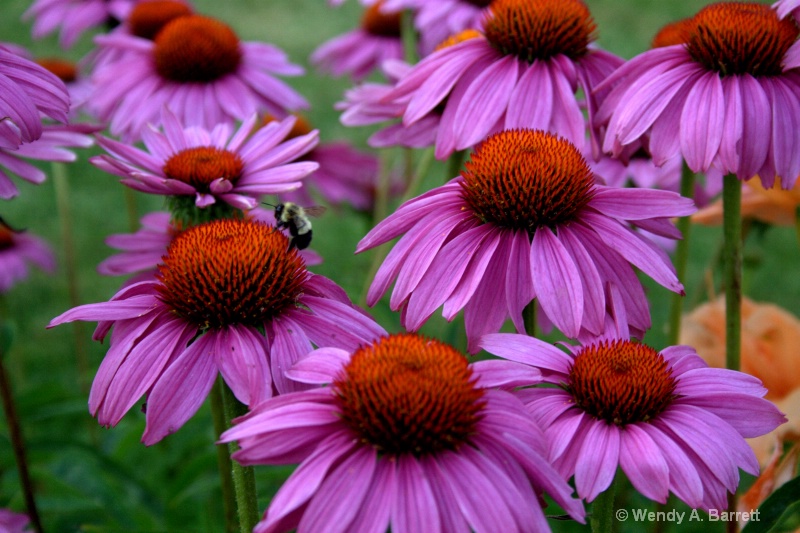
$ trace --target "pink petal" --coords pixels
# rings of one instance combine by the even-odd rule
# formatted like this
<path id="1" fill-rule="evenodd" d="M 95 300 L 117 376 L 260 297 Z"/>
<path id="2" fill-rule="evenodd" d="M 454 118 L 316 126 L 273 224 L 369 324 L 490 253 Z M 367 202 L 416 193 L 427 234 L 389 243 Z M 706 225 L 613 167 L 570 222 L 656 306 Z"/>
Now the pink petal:
<path id="1" fill-rule="evenodd" d="M 574 338 L 578 335 L 581 324 L 584 304 L 583 290 L 579 271 L 568 251 L 548 227 L 540 227 L 535 232 L 531 249 L 531 273 L 535 292 L 539 303 L 544 311 L 557 327 L 568 337 Z"/>

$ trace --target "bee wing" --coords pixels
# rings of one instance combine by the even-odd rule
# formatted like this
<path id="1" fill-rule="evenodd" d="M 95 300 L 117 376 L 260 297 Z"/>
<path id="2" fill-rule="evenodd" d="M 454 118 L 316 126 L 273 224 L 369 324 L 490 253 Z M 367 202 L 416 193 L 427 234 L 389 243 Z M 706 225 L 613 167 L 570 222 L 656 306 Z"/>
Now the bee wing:
<path id="1" fill-rule="evenodd" d="M 314 217 L 318 217 L 322 215 L 327 209 L 326 207 L 322 206 L 312 206 L 308 207 L 304 207 L 303 209 L 306 215 Z"/>

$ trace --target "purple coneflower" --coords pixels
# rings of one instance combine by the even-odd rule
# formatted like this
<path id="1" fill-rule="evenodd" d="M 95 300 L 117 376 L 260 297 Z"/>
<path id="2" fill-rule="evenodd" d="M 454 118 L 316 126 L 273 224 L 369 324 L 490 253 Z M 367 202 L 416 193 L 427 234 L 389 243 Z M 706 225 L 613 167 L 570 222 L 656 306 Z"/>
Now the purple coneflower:
<path id="1" fill-rule="evenodd" d="M 280 201 L 291 201 L 308 207 L 316 203 L 310 191 L 316 191 L 326 203 L 336 205 L 348 203 L 357 210 L 369 211 L 373 209 L 379 178 L 379 160 L 376 155 L 357 150 L 345 140 L 326 143 L 320 143 L 299 159 L 318 163 L 319 168 L 303 181 L 303 186 L 291 192 L 280 194 Z M 311 124 L 303 116 L 297 116 L 294 126 L 287 135 L 286 140 L 306 135 L 313 131 Z M 403 186 L 397 173 L 390 173 L 390 193 L 398 193 Z M 263 118 L 264 125 L 272 122 L 275 118 L 268 115 Z"/>
<path id="2" fill-rule="evenodd" d="M 464 356 L 450 346 L 412 334 L 398 334 L 379 339 L 352 352 L 321 348 L 299 362 L 287 374 L 301 381 L 326 386 L 269 400 L 247 415 L 221 437 L 222 441 L 238 440 L 242 449 L 232 456 L 242 464 L 301 464 L 273 499 L 255 533 L 288 531 L 296 528 L 299 533 L 325 530 L 348 531 L 438 532 L 549 531 L 538 496 L 544 491 L 576 520 L 583 521 L 582 504 L 570 497 L 571 489 L 543 458 L 547 447 L 540 430 L 513 394 L 492 387 L 514 385 L 540 375 L 514 363 L 490 361 L 469 364 Z"/>
<path id="3" fill-rule="evenodd" d="M 351 127 L 369 125 L 389 121 L 393 123 L 369 136 L 368 145 L 377 148 L 395 146 L 402 146 L 410 148 L 426 148 L 435 145 L 441 114 L 440 110 L 434 109 L 411 125 L 403 125 L 402 118 L 406 105 L 400 102 L 391 101 L 387 102 L 385 97 L 393 90 L 393 84 L 413 67 L 400 60 L 393 61 L 388 60 L 380 67 L 390 84 L 367 82 L 346 91 L 344 101 L 338 102 L 334 108 L 343 111 L 340 119 L 341 123 Z"/>
<path id="4" fill-rule="evenodd" d="M 97 156 L 89 159 L 94 165 L 109 173 L 122 177 L 122 183 L 144 193 L 167 195 L 187 206 L 204 208 L 221 201 L 239 209 L 247 210 L 256 206 L 261 195 L 288 192 L 301 186 L 300 180 L 318 168 L 318 163 L 294 161 L 312 149 L 318 141 L 317 131 L 283 142 L 296 120 L 292 117 L 271 123 L 250 135 L 256 124 L 256 115 L 248 117 L 235 132 L 229 124 L 219 124 L 210 131 L 198 126 L 185 127 L 171 111 L 163 110 L 163 133 L 152 126 L 142 132 L 142 139 L 147 151 L 107 138 L 99 138 L 98 142 L 110 155 Z"/>
<path id="5" fill-rule="evenodd" d="M 618 467 L 622 468 L 635 489 L 648 498 L 665 504 L 670 491 L 692 508 L 723 509 L 727 507 L 726 491 L 735 492 L 739 482 L 739 468 L 756 476 L 759 471 L 758 461 L 744 438 L 760 436 L 771 431 L 786 420 L 773 404 L 761 397 L 767 392 L 758 379 L 740 372 L 709 367 L 690 346 L 671 346 L 659 351 L 623 336 L 606 336 L 563 351 L 536 338 L 515 334 L 490 334 L 480 340 L 481 347 L 493 354 L 540 370 L 544 381 L 558 387 L 522 389 L 517 393 L 545 431 L 550 445 L 549 458 L 565 477 L 573 476 L 578 495 L 590 502 L 610 486 Z"/>
<path id="6" fill-rule="evenodd" d="M 608 123 L 603 149 L 618 154 L 628 145 L 646 137 L 649 151 L 658 165 L 679 153 L 693 172 L 704 172 L 713 166 L 725 174 L 734 173 L 741 179 L 748 179 L 757 174 L 768 189 L 779 175 L 784 188 L 791 188 L 800 172 L 800 151 L 795 149 L 800 141 L 800 47 L 797 40 L 800 29 L 791 19 L 781 20 L 769 6 L 754 3 L 722 2 L 705 7 L 678 28 L 684 39 L 678 44 L 651 49 L 632 59 L 610 76 L 599 88 L 613 90 L 604 101 L 596 120 Z"/>
<path id="7" fill-rule="evenodd" d="M 586 96 L 585 104 L 591 117 L 604 94 L 595 91 L 595 86 L 623 62 L 621 58 L 593 47 L 595 26 L 588 9 L 580 0 L 496 0 L 491 5 L 481 33 L 466 29 L 472 37 L 439 49 L 425 58 L 401 79 L 385 99 L 407 104 L 402 120 L 408 127 L 438 107 L 443 109 L 436 146 L 436 158 L 445 158 L 454 151 L 469 148 L 489 135 L 502 129 L 533 128 L 552 132 L 565 137 L 577 145 L 582 145 L 586 135 L 585 118 L 576 92 L 581 89 Z"/>
<path id="8" fill-rule="evenodd" d="M 520 333 L 525 331 L 521 312 L 535 298 L 551 322 L 569 337 L 575 338 L 582 328 L 599 335 L 604 325 L 607 285 L 614 285 L 622 292 L 631 327 L 640 333 L 651 327 L 648 303 L 633 265 L 673 292 L 684 291 L 667 256 L 651 242 L 634 233 L 629 224 L 672 239 L 681 237 L 668 218 L 694 213 L 693 202 L 669 191 L 612 188 L 599 185 L 579 151 L 566 140 L 538 130 L 509 130 L 491 136 L 477 147 L 461 174 L 448 183 L 406 203 L 367 234 L 357 247 L 358 253 L 403 235 L 377 272 L 366 301 L 373 306 L 396 279 L 390 303 L 393 310 L 403 307 L 403 324 L 414 331 L 442 304 L 444 317 L 451 321 L 463 307 L 470 349 L 482 334 L 498 331 L 509 315 Z"/>
<path id="9" fill-rule="evenodd" d="M 296 249 L 289 249 L 289 240 L 275 228 L 259 222 L 231 219 L 214 221 L 187 229 L 172 240 L 155 278 L 124 287 L 108 302 L 79 306 L 52 320 L 49 327 L 76 320 L 99 321 L 94 338 L 101 341 L 113 326 L 110 346 L 94 380 L 89 399 L 90 411 L 103 426 L 115 425 L 143 394 L 147 394 L 146 427 L 142 441 L 148 446 L 180 428 L 201 406 L 219 372 L 240 402 L 252 407 L 270 396 L 304 388 L 284 377 L 284 370 L 313 349 L 312 344 L 352 349 L 385 333 L 383 329 L 350 303 L 343 290 L 326 278 L 308 272 Z"/>
<path id="10" fill-rule="evenodd" d="M 47 272 L 55 271 L 56 262 L 52 251 L 46 242 L 26 231 L 14 231 L 0 218 L 0 294 L 8 292 L 16 283 L 27 278 L 29 274 L 29 264 L 32 264 Z"/>
<path id="11" fill-rule="evenodd" d="M 419 34 L 421 54 L 426 55 L 433 51 L 437 46 L 451 36 L 467 29 L 474 29 L 479 28 L 490 4 L 490 0 L 385 0 L 384 10 L 402 11 L 407 9 L 413 12 L 414 26 Z"/>
<path id="12" fill-rule="evenodd" d="M 779 17 L 782 19 L 791 14 L 796 20 L 800 21 L 800 0 L 779 0 L 772 5 L 772 8 L 776 10 Z"/>
<path id="13" fill-rule="evenodd" d="M 98 265 L 97 270 L 100 274 L 111 276 L 132 274 L 144 272 L 146 276 L 151 276 L 156 270 L 167 250 L 170 243 L 182 230 L 170 221 L 171 216 L 169 212 L 155 212 L 144 215 L 141 219 L 141 229 L 132 234 L 117 234 L 109 236 L 105 241 L 106 244 L 122 251 L 106 259 Z M 273 211 L 257 207 L 245 213 L 244 217 L 266 223 L 274 226 L 276 222 Z M 308 266 L 322 263 L 322 257 L 311 249 L 302 249 L 299 254 Z M 137 282 L 145 279 L 136 277 Z M 288 230 L 283 231 L 288 236 Z"/>
<path id="14" fill-rule="evenodd" d="M 34 19 L 32 34 L 37 39 L 59 30 L 59 43 L 62 48 L 70 48 L 85 31 L 108 23 L 113 20 L 122 20 L 135 3 L 141 0 L 35 0 L 23 15 L 23 20 Z"/>
<path id="15" fill-rule="evenodd" d="M 43 134 L 42 114 L 60 122 L 67 122 L 67 113 L 69 109 L 69 96 L 63 82 L 49 71 L 15 52 L 21 50 L 17 47 L 8 47 L 0 43 L 0 108 L 0 149 L 15 150 L 20 144 L 33 142 Z"/>
<path id="16" fill-rule="evenodd" d="M 284 52 L 272 45 L 255 42 L 242 42 L 229 26 L 213 18 L 193 14 L 175 17 L 160 29 L 152 40 L 121 32 L 97 37 L 96 41 L 103 52 L 110 50 L 115 61 L 101 61 L 93 75 L 95 90 L 91 102 L 93 111 L 101 120 L 110 121 L 110 132 L 129 140 L 137 140 L 148 123 L 159 124 L 162 108 L 166 105 L 175 113 L 183 124 L 200 126 L 210 130 L 219 123 L 231 123 L 265 111 L 281 117 L 286 116 L 287 110 L 307 107 L 307 103 L 298 93 L 272 75 L 299 75 L 303 68 L 289 63 Z"/>
<path id="17" fill-rule="evenodd" d="M 56 162 L 71 162 L 76 160 L 77 155 L 67 148 L 88 148 L 94 144 L 94 139 L 91 134 L 101 128 L 96 126 L 83 124 L 67 125 L 51 124 L 43 126 L 41 136 L 35 141 L 23 144 L 15 149 L 6 149 L 0 148 L 0 198 L 5 199 L 13 198 L 19 194 L 19 189 L 12 181 L 6 170 L 31 183 L 38 184 L 42 183 L 46 178 L 45 172 L 25 159 Z"/>
<path id="18" fill-rule="evenodd" d="M 25 533 L 29 531 L 27 528 L 30 520 L 26 514 L 16 513 L 7 509 L 0 509 L 0 530 L 4 533 Z"/>
<path id="19" fill-rule="evenodd" d="M 401 12 L 383 13 L 380 1 L 366 8 L 359 28 L 323 43 L 312 53 L 310 60 L 320 71 L 337 76 L 348 75 L 357 81 L 369 75 L 386 60 L 403 58 L 403 47 L 401 39 Z"/>

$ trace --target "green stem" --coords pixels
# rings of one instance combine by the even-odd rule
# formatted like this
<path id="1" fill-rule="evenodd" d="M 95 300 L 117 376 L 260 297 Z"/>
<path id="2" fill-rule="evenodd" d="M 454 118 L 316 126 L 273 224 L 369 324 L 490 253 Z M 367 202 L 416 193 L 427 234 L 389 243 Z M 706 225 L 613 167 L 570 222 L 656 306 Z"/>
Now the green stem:
<path id="1" fill-rule="evenodd" d="M 218 467 L 220 473 L 226 533 L 235 533 L 239 530 L 236 512 L 237 505 L 232 476 L 232 464 L 227 445 L 223 444 L 216 445 Z M 215 434 L 217 438 L 227 429 L 222 393 L 222 389 L 227 387 L 220 376 L 211 391 L 211 409 Z"/>
<path id="2" fill-rule="evenodd" d="M 677 242 L 674 260 L 674 264 L 679 281 L 685 281 L 689 252 L 689 240 L 691 225 L 690 215 L 677 220 L 677 227 L 683 238 Z M 669 325 L 668 342 L 670 346 L 679 344 L 682 310 L 684 296 L 679 293 L 673 293 L 671 303 Z M 695 176 L 684 161 L 682 172 L 680 191 L 681 196 L 693 199 Z"/>
<path id="3" fill-rule="evenodd" d="M 8 429 L 21 486 L 24 496 L 28 518 L 36 531 L 40 533 L 44 532 L 39 516 L 34 496 L 34 488 L 29 472 L 24 441 L 12 393 L 10 387 L 10 382 L 5 369 L 4 360 L 4 343 L 0 342 L 0 397 L 7 423 Z"/>
<path id="4" fill-rule="evenodd" d="M 741 205 L 742 184 L 734 174 L 724 176 L 723 189 L 723 247 L 724 258 L 723 281 L 725 289 L 726 345 L 726 369 L 740 370 L 741 334 L 742 266 L 743 245 L 742 234 Z M 734 492 L 728 496 L 728 511 L 736 511 L 737 505 L 737 496 Z M 735 531 L 736 521 L 731 521 L 733 525 L 729 525 L 728 531 Z"/>
<path id="5" fill-rule="evenodd" d="M 742 255 L 741 183 L 734 175 L 728 175 L 724 177 L 723 190 L 723 250 L 724 258 L 723 281 L 725 289 L 726 309 L 726 368 L 736 370 L 740 368 L 741 319 Z"/>
<path id="6" fill-rule="evenodd" d="M 447 167 L 446 182 L 459 175 L 460 173 L 465 154 L 465 151 L 456 151 L 448 158 Z"/>
<path id="7" fill-rule="evenodd" d="M 413 22 L 414 12 L 409 9 L 403 10 L 401 21 L 401 34 L 403 47 L 404 59 L 406 62 L 412 65 L 418 61 L 417 46 L 417 36 Z"/>
<path id="8" fill-rule="evenodd" d="M 253 468 L 244 466 L 235 461 L 231 461 L 231 469 L 239 519 L 240 533 L 251 533 L 258 522 L 259 518 L 256 490 L 255 476 Z M 221 392 L 226 420 L 229 428 L 233 419 L 246 413 L 248 409 L 237 400 L 228 386 L 221 383 Z M 232 442 L 228 444 L 229 455 L 233 455 L 239 448 L 238 443 Z"/>
<path id="9" fill-rule="evenodd" d="M 536 335 L 536 309 L 535 300 L 533 300 L 525 306 L 522 313 L 525 331 L 528 336 L 535 337 Z"/>
<path id="10" fill-rule="evenodd" d="M 422 154 L 415 170 L 409 180 L 407 180 L 407 186 L 401 200 L 401 204 L 416 196 L 418 190 L 421 184 L 428 172 L 434 159 L 434 148 L 427 148 Z"/>
<path id="11" fill-rule="evenodd" d="M 591 531 L 594 533 L 611 533 L 613 530 L 613 523 L 615 518 L 614 509 L 614 502 L 617 480 L 615 476 L 615 479 L 605 491 L 597 496 L 592 505 L 590 521 Z"/>
<path id="12" fill-rule="evenodd" d="M 69 184 L 66 166 L 62 163 L 53 162 L 51 167 L 57 206 L 61 229 L 61 239 L 64 250 L 69 302 L 72 308 L 81 305 L 77 262 L 69 194 Z M 89 390 L 89 368 L 84 330 L 84 323 L 80 321 L 74 321 L 72 324 L 76 357 L 76 363 L 79 376 L 79 385 L 81 390 L 85 395 Z"/>

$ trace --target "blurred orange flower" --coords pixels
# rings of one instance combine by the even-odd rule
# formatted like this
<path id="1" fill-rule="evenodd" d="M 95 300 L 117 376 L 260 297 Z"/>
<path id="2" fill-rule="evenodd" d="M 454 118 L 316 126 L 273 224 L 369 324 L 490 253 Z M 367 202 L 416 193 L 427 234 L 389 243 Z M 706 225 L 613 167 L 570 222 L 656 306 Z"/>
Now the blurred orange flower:
<path id="1" fill-rule="evenodd" d="M 768 463 L 773 450 L 784 441 L 800 441 L 800 320 L 785 310 L 773 304 L 760 303 L 744 298 L 742 305 L 742 331 L 741 370 L 760 379 L 768 391 L 766 397 L 785 413 L 788 421 L 769 434 L 753 439 L 747 439 L 757 456 L 762 468 Z M 692 346 L 711 367 L 725 367 L 725 314 L 724 297 L 700 306 L 682 319 L 680 343 Z"/>
<path id="2" fill-rule="evenodd" d="M 772 189 L 765 189 L 762 185 L 760 180 L 757 176 L 745 182 L 743 186 L 741 208 L 742 217 L 755 219 L 769 224 L 787 226 L 795 226 L 796 211 L 800 203 L 800 179 L 793 188 L 788 190 L 781 189 L 779 180 Z M 722 200 L 718 200 L 699 210 L 691 217 L 693 222 L 706 225 L 718 225 L 722 223 Z"/>

